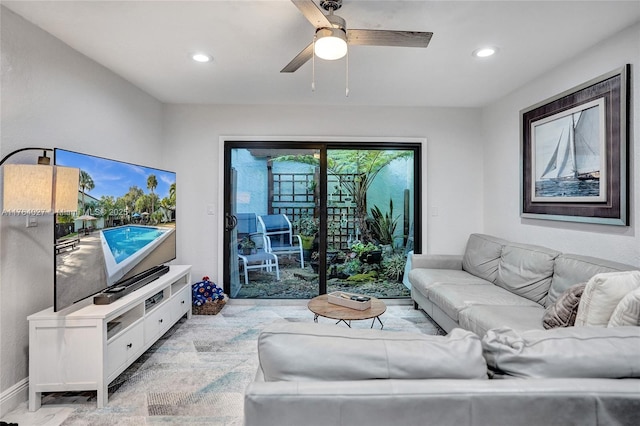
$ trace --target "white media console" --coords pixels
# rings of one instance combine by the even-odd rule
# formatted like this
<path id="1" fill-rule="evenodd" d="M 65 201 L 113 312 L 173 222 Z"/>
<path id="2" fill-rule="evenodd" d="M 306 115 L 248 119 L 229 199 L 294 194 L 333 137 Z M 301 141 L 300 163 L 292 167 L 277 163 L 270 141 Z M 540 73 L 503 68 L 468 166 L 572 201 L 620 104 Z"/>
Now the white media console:
<path id="1" fill-rule="evenodd" d="M 41 392 L 97 390 L 97 407 L 102 408 L 107 404 L 109 384 L 140 356 L 185 314 L 190 318 L 192 305 L 190 277 L 191 266 L 172 266 L 169 271 L 154 281 L 108 305 L 88 305 L 71 312 L 55 312 L 50 308 L 29 316 L 29 411 L 35 411 L 41 406 Z"/>

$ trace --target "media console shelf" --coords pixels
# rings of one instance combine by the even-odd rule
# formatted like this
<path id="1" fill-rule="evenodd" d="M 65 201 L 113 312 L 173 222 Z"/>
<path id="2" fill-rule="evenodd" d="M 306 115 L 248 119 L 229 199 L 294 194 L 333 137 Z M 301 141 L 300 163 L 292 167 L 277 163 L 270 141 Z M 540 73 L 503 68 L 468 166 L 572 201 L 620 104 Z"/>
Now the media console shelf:
<path id="1" fill-rule="evenodd" d="M 55 312 L 50 308 L 29 316 L 29 412 L 40 408 L 42 392 L 97 390 L 97 408 L 105 407 L 108 399 L 108 385 L 141 355 L 184 315 L 190 318 L 192 304 L 190 278 L 191 266 L 172 266 L 167 273 L 154 281 L 108 305 L 87 305 L 71 312 L 67 310 Z"/>

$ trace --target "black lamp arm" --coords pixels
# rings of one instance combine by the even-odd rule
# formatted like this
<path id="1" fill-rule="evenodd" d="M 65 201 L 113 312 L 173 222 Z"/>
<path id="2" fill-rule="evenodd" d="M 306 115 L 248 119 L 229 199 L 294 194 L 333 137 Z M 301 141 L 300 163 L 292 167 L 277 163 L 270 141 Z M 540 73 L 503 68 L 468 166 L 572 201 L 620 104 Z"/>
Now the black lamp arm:
<path id="1" fill-rule="evenodd" d="M 54 150 L 50 148 L 44 148 L 28 147 L 26 148 L 22 148 L 14 151 L 5 156 L 0 162 L 0 166 L 5 163 L 6 159 L 7 160 L 14 155 L 18 153 L 23 151 L 34 150 L 38 150 L 46 152 L 49 151 L 49 152 L 53 152 Z"/>

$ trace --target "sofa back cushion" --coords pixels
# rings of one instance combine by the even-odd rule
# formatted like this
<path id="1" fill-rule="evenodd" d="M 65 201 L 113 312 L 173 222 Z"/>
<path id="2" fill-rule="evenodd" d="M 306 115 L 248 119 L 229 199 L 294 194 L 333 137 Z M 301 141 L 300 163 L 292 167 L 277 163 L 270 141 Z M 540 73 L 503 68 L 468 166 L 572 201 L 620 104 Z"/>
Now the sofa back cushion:
<path id="1" fill-rule="evenodd" d="M 502 254 L 499 262 L 495 284 L 508 290 L 515 294 L 540 304 L 544 306 L 554 270 L 554 261 L 561 253 L 555 250 L 539 246 L 514 243 L 508 243 L 502 247 Z"/>
<path id="2" fill-rule="evenodd" d="M 483 234 L 471 234 L 468 240 L 463 258 L 463 269 L 471 274 L 479 277 L 494 283 L 497 276 L 499 263 L 503 245 L 508 244 L 506 240 Z"/>
<path id="3" fill-rule="evenodd" d="M 501 328 L 489 330 L 482 340 L 484 355 L 490 370 L 500 374 L 524 378 L 640 378 L 640 357 L 637 352 L 640 345 L 640 327 L 627 326 L 606 328 L 594 327 L 571 327 L 517 332 L 509 328 Z"/>
<path id="4" fill-rule="evenodd" d="M 564 253 L 559 256 L 555 259 L 554 271 L 548 297 L 545 303 L 546 307 L 555 302 L 558 297 L 570 287 L 575 284 L 583 282 L 587 282 L 595 275 L 599 273 L 614 272 L 639 269 L 633 266 L 597 258 Z"/>
<path id="5" fill-rule="evenodd" d="M 487 369 L 482 353 L 480 338 L 472 332 L 456 328 L 446 336 L 433 336 L 414 333 L 364 329 L 353 329 L 333 325 L 308 323 L 281 323 L 266 327 L 261 333 L 258 340 L 258 354 L 265 381 L 336 381 L 386 379 L 438 379 L 443 378 L 466 379 L 487 379 Z"/>

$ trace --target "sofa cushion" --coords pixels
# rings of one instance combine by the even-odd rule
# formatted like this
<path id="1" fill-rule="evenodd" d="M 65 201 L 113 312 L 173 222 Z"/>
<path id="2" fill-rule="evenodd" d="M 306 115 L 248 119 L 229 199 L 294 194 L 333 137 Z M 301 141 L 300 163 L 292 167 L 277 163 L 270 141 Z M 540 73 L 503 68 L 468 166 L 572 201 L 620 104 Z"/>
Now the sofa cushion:
<path id="1" fill-rule="evenodd" d="M 451 284 L 442 283 L 430 287 L 429 292 L 429 299 L 454 320 L 459 322 L 459 312 L 468 307 L 475 304 L 484 305 L 532 306 L 540 306 L 534 302 L 516 295 L 504 289 L 493 284 L 473 284 L 469 285 Z"/>
<path id="2" fill-rule="evenodd" d="M 612 314 L 608 324 L 609 327 L 626 326 L 640 326 L 640 289 L 636 289 L 625 296 L 619 303 Z"/>
<path id="3" fill-rule="evenodd" d="M 493 284 L 481 278 L 462 270 L 438 269 L 413 269 L 409 274 L 409 276 L 412 288 L 419 291 L 427 298 L 429 293 L 429 288 L 436 284 L 446 283 L 449 284 Z"/>
<path id="4" fill-rule="evenodd" d="M 516 294 L 538 303 L 544 305 L 551 282 L 555 258 L 559 256 L 561 252 L 543 247 L 525 244 L 509 243 L 503 247 L 495 283 L 500 286 Z"/>
<path id="5" fill-rule="evenodd" d="M 518 331 L 523 331 L 535 329 L 543 329 L 542 322 L 542 317 L 544 313 L 544 308 L 536 303 L 531 306 L 489 305 L 471 305 L 459 312 L 459 326 L 471 331 L 483 337 L 489 329 L 508 327 Z"/>
<path id="6" fill-rule="evenodd" d="M 614 310 L 626 294 L 640 287 L 640 271 L 625 271 L 623 272 L 614 272 L 597 274 L 588 281 L 579 304 L 575 324 L 577 326 L 583 326 L 587 325 L 596 326 L 607 326 Z"/>
<path id="7" fill-rule="evenodd" d="M 464 270 L 470 273 L 493 283 L 496 279 L 498 268 L 498 264 L 501 256 L 502 246 L 508 243 L 506 240 L 482 234 L 471 234 L 468 240 L 463 258 L 463 262 L 462 266 Z"/>
<path id="8" fill-rule="evenodd" d="M 553 279 L 549 291 L 549 295 L 544 306 L 548 306 L 552 303 L 565 291 L 571 286 L 578 283 L 589 281 L 590 278 L 599 273 L 625 271 L 638 269 L 638 268 L 628 265 L 598 258 L 565 253 L 557 257 L 555 261 Z"/>
<path id="9" fill-rule="evenodd" d="M 431 269 L 462 270 L 462 263 L 463 255 L 449 255 L 427 254 L 417 254 L 410 252 L 407 263 L 412 265 L 410 269 L 422 268 Z"/>
<path id="10" fill-rule="evenodd" d="M 384 379 L 428 379 L 445 378 L 468 379 L 487 379 L 487 372 L 479 337 L 469 331 L 454 329 L 446 336 L 433 336 L 411 333 L 364 329 L 352 329 L 344 327 L 306 323 L 285 323 L 267 326 L 258 337 L 258 351 L 260 364 L 266 381 L 334 381 Z"/>
<path id="11" fill-rule="evenodd" d="M 527 378 L 620 378 L 640 377 L 640 357 L 637 352 L 640 345 L 640 327 L 615 327 L 611 328 L 589 327 L 568 327 L 545 330 L 534 330 L 519 332 L 506 328 L 489 330 L 482 340 L 484 355 L 491 370 L 513 376 Z"/>
<path id="12" fill-rule="evenodd" d="M 553 304 L 546 308 L 543 318 L 543 325 L 545 329 L 560 327 L 566 327 L 574 325 L 581 296 L 582 296 L 586 283 L 582 283 L 572 286 L 563 293 L 557 299 Z"/>

